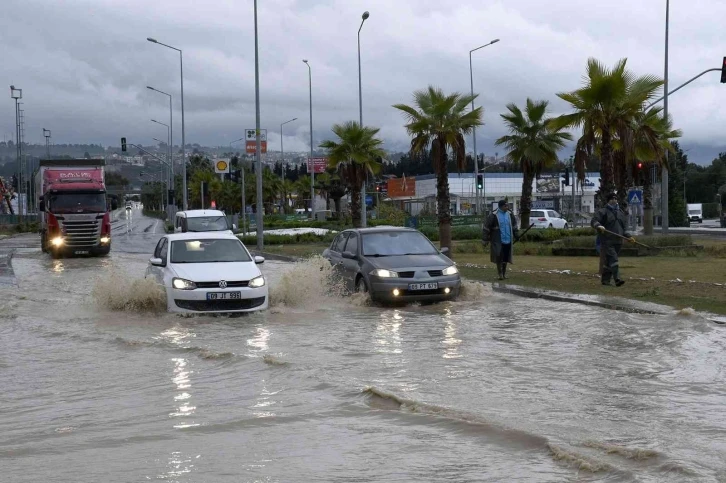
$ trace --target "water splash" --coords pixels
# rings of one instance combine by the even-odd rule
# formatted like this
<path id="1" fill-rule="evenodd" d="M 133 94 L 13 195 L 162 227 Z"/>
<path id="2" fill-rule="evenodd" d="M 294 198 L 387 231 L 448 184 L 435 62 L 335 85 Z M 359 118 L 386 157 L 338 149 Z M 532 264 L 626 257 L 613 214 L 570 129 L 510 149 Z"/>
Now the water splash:
<path id="1" fill-rule="evenodd" d="M 335 299 L 340 299 L 346 292 L 344 285 L 334 271 L 333 267 L 328 260 L 320 256 L 314 256 L 305 260 L 295 263 L 289 270 L 282 274 L 281 278 L 270 286 L 270 296 L 271 306 L 277 306 L 309 308 L 318 308 L 322 305 L 327 305 Z"/>
<path id="2" fill-rule="evenodd" d="M 265 354 L 262 359 L 266 364 L 274 366 L 286 366 L 290 364 L 277 356 L 275 355 L 269 354 Z"/>
<path id="3" fill-rule="evenodd" d="M 676 315 L 681 316 L 689 317 L 697 315 L 697 312 L 691 307 L 687 307 L 676 311 Z"/>
<path id="4" fill-rule="evenodd" d="M 159 312 L 166 311 L 166 295 L 164 289 L 152 279 L 135 279 L 126 274 L 116 271 L 97 279 L 91 294 L 96 304 L 103 308 L 115 311 L 142 312 Z"/>
<path id="5" fill-rule="evenodd" d="M 460 292 L 458 299 L 459 301 L 470 302 L 482 301 L 490 297 L 494 294 L 490 286 L 485 285 L 479 282 L 468 280 L 462 280 Z"/>

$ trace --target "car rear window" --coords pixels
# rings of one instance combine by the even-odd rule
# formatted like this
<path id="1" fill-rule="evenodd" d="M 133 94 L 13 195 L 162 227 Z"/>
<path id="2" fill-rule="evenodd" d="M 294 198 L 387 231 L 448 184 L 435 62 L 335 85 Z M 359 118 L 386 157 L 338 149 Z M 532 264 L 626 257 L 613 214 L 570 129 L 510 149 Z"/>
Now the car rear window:
<path id="1" fill-rule="evenodd" d="M 531 211 L 530 213 L 530 217 L 544 217 L 544 212 L 542 211 Z"/>

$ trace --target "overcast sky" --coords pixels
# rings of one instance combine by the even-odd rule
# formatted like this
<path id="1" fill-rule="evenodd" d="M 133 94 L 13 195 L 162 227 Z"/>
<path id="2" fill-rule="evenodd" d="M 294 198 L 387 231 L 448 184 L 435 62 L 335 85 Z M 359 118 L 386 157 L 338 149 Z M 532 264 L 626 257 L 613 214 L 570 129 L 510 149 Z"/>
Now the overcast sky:
<path id="1" fill-rule="evenodd" d="M 536 1 L 532 0 L 258 0 L 261 126 L 268 129 L 269 149 L 279 150 L 280 123 L 297 116 L 298 120 L 285 126 L 285 150 L 309 150 L 308 70 L 302 59 L 309 59 L 312 70 L 314 144 L 331 137 L 331 124 L 358 119 L 357 32 L 364 10 L 371 12 L 361 32 L 364 124 L 380 127 L 387 149 L 405 149 L 408 145 L 402 117 L 391 104 L 411 101 L 411 93 L 432 84 L 449 91 L 469 92 L 469 50 L 498 37 L 502 41 L 473 53 L 474 86 L 486 125 L 477 132 L 478 151 L 494 155 L 493 140 L 505 132 L 499 116 L 509 101 L 522 104 L 527 97 L 550 100 L 553 115 L 568 109 L 554 94 L 580 87 L 587 59 L 591 55 L 610 65 L 624 56 L 635 73 L 663 75 L 665 0 L 612 0 L 596 3 L 579 0 Z M 165 140 L 166 129 L 148 120 L 168 121 L 168 98 L 146 89 L 148 84 L 174 95 L 173 130 L 175 145 L 181 141 L 179 57 L 175 51 L 147 42 L 149 36 L 184 50 L 186 142 L 221 146 L 243 136 L 244 128 L 255 128 L 253 0 L 3 0 L 0 18 L 0 42 L 3 47 L 0 78 L 23 89 L 27 142 L 42 142 L 42 127 L 51 129 L 54 142 L 117 144 L 123 135 L 131 142 L 151 144 L 153 136 Z M 726 32 L 721 25 L 726 16 L 726 3 L 722 0 L 671 1 L 670 54 L 671 89 L 708 68 L 719 67 L 726 52 Z M 676 127 L 683 129 L 683 148 L 691 149 L 692 161 L 707 162 L 721 150 L 726 152 L 726 85 L 719 83 L 719 73 L 709 73 L 673 96 L 669 105 Z M 0 132 L 9 139 L 14 131 L 14 105 L 7 89 L 0 120 Z"/>

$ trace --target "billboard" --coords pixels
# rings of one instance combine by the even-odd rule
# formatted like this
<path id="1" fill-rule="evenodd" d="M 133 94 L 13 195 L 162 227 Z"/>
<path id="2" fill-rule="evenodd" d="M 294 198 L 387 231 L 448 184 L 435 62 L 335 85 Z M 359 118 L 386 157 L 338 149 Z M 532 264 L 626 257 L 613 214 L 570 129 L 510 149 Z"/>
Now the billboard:
<path id="1" fill-rule="evenodd" d="M 536 180 L 536 193 L 560 193 L 560 178 L 559 174 L 548 174 L 546 175 L 540 175 Z"/>
<path id="2" fill-rule="evenodd" d="M 415 177 L 408 177 L 404 176 L 401 178 L 393 178 L 388 180 L 387 189 L 389 198 L 410 197 L 414 197 L 416 193 L 416 188 Z"/>
<path id="3" fill-rule="evenodd" d="M 246 129 L 245 140 L 246 154 L 256 154 L 256 129 Z M 260 129 L 261 153 L 267 153 L 267 133 L 266 129 Z"/>
<path id="4" fill-rule="evenodd" d="M 328 165 L 328 158 L 322 157 L 316 157 L 312 159 L 314 167 L 314 172 L 316 174 L 325 172 Z M 307 172 L 310 173 L 311 171 L 311 158 L 307 158 Z"/>

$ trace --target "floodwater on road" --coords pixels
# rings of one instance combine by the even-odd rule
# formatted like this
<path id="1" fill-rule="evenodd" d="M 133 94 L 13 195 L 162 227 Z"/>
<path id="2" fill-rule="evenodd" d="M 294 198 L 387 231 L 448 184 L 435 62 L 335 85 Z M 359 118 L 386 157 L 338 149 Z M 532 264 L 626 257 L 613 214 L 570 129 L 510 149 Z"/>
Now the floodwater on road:
<path id="1" fill-rule="evenodd" d="M 390 308 L 370 306 L 358 297 L 338 298 L 326 285 L 329 270 L 319 259 L 297 265 L 268 261 L 262 267 L 271 282 L 273 304 L 268 312 L 240 317 L 182 317 L 159 312 L 157 289 L 141 279 L 158 232 L 140 227 L 137 234 L 117 235 L 110 258 L 52 260 L 35 249 L 19 249 L 12 261 L 18 285 L 0 285 L 0 480 L 11 482 L 132 482 L 161 479 L 180 482 L 427 481 L 613 481 L 726 481 L 725 330 L 695 314 L 635 315 L 577 305 L 501 296 L 472 283 L 460 302 Z"/>

